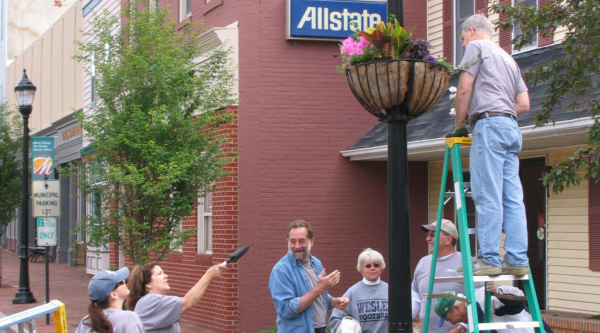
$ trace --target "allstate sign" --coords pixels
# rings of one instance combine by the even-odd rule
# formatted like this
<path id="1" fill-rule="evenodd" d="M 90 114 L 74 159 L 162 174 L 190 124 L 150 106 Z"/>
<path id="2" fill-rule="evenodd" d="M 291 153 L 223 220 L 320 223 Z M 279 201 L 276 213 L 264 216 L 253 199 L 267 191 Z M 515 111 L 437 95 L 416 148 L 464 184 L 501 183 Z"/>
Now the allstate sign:
<path id="1" fill-rule="evenodd" d="M 387 8 L 387 2 L 383 1 L 338 1 L 316 0 L 287 0 L 287 40 L 301 39 L 320 40 L 336 40 L 345 39 L 353 33 L 353 29 L 365 30 L 366 27 L 374 27 L 382 21 L 386 22 Z M 353 28 L 352 22 L 356 22 L 356 28 Z"/>

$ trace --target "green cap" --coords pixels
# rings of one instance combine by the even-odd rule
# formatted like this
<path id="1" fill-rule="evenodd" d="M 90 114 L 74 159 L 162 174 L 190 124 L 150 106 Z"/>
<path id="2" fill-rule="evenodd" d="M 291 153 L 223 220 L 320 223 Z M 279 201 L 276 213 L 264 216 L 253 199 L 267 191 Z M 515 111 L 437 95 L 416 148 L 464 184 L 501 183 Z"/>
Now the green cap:
<path id="1" fill-rule="evenodd" d="M 434 309 L 437 315 L 441 318 L 438 328 L 441 328 L 445 321 L 446 315 L 450 310 L 456 301 L 454 299 L 445 297 L 440 297 L 442 298 L 437 298 L 434 305 Z M 454 291 L 446 291 L 442 293 L 456 296 L 458 294 Z"/>

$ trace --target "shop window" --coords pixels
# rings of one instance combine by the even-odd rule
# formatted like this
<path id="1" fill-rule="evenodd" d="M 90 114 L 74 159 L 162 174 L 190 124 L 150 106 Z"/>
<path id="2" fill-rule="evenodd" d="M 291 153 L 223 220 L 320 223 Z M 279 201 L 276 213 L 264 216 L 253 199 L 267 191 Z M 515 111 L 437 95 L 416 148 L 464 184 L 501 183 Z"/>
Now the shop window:
<path id="1" fill-rule="evenodd" d="M 588 198 L 589 202 L 588 209 L 588 215 L 589 259 L 589 270 L 600 271 L 600 182 L 598 182 L 594 179 L 589 179 L 588 184 Z"/>
<path id="2" fill-rule="evenodd" d="M 208 192 L 205 197 L 199 197 L 198 202 L 198 225 L 197 229 L 198 247 L 198 254 L 212 254 L 212 193 Z"/>
<path id="3" fill-rule="evenodd" d="M 536 48 L 537 48 L 538 44 L 538 37 L 536 32 L 533 37 L 530 43 L 526 44 L 521 50 L 515 50 L 513 44 L 513 53 L 522 52 Z M 512 6 L 522 6 L 529 7 L 533 6 L 537 7 L 538 5 L 537 0 L 512 0 Z M 512 35 L 513 40 L 518 36 L 523 34 L 522 30 L 520 29 L 520 25 L 516 24 L 513 30 Z"/>

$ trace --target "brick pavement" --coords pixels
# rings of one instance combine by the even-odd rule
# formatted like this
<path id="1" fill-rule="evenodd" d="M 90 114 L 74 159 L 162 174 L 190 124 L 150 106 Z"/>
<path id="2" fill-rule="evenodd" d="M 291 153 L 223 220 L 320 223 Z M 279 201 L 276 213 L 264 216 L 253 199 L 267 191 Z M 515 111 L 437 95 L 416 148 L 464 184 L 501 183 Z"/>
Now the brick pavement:
<path id="1" fill-rule="evenodd" d="M 87 287 L 90 279 L 86 273 L 85 266 L 70 267 L 66 264 L 58 264 L 51 262 L 49 266 L 50 284 L 50 299 L 57 299 L 65 304 L 69 332 L 74 332 L 80 321 L 87 313 L 87 307 L 89 303 L 87 296 Z M 29 263 L 30 287 L 37 301 L 36 303 L 20 305 L 11 303 L 18 288 L 19 274 L 19 259 L 12 251 L 1 250 L 1 264 L 0 271 L 2 278 L 0 290 L 0 312 L 4 315 L 10 315 L 23 310 L 43 304 L 45 300 L 45 274 L 43 258 L 38 259 L 36 263 Z M 37 333 L 47 333 L 54 332 L 54 323 L 51 315 L 50 325 L 46 325 L 45 317 L 41 317 L 36 320 Z M 214 333 L 213 331 L 197 327 L 195 324 L 181 320 L 180 324 L 182 333 L 196 332 L 203 333 Z"/>

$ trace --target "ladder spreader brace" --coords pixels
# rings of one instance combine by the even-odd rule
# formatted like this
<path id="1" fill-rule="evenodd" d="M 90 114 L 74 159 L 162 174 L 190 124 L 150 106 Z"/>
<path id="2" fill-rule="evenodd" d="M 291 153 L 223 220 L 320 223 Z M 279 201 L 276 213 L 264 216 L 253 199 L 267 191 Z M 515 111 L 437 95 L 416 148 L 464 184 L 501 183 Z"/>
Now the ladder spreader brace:
<path id="1" fill-rule="evenodd" d="M 433 294 L 434 283 L 455 282 L 463 282 L 465 287 L 465 297 L 464 302 L 467 307 L 469 322 L 469 331 L 478 333 L 481 331 L 533 327 L 536 333 L 544 333 L 543 323 L 531 274 L 521 276 L 509 275 L 487 276 L 473 276 L 469 234 L 474 234 L 476 229 L 469 229 L 468 225 L 465 198 L 465 185 L 463 181 L 462 166 L 460 150 L 461 145 L 470 146 L 472 141 L 471 137 L 457 137 L 455 138 L 447 138 L 445 142 L 446 146 L 444 158 L 436 227 L 428 292 L 425 320 L 421 325 L 423 333 L 428 333 L 432 299 L 446 296 Z M 511 322 L 491 323 L 491 294 L 486 289 L 485 294 L 484 317 L 484 323 L 478 322 L 476 301 L 474 283 L 494 281 L 513 281 L 518 280 L 523 281 L 526 296 L 533 322 Z M 460 249 L 463 267 L 463 277 L 458 276 L 452 277 L 435 277 L 439 240 L 441 229 L 441 222 L 443 215 L 443 206 L 449 200 L 445 200 L 450 194 L 454 194 L 457 221 L 456 221 L 460 242 Z M 445 193 L 449 163 L 450 158 L 452 163 L 453 187 L 454 191 Z"/>

